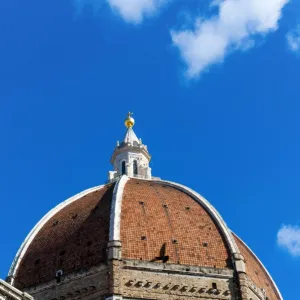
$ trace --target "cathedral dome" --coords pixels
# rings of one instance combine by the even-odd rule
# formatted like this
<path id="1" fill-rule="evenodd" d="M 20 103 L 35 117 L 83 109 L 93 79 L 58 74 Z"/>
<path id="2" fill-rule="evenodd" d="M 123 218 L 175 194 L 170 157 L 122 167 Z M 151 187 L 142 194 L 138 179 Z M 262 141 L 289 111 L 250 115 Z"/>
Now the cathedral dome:
<path id="1" fill-rule="evenodd" d="M 204 198 L 194 191 L 182 185 L 152 177 L 147 169 L 150 155 L 145 154 L 146 149 L 141 143 L 135 148 L 126 134 L 129 156 L 119 144 L 114 152 L 115 171 L 109 175 L 109 183 L 84 191 L 60 204 L 52 210 L 35 226 L 22 245 L 11 267 L 9 278 L 15 287 L 32 293 L 36 290 L 43 291 L 63 280 L 100 273 L 102 277 L 109 278 L 100 286 L 90 284 L 76 292 L 113 294 L 109 288 L 112 269 L 107 272 L 108 261 L 119 261 L 124 269 L 155 270 L 159 272 L 178 273 L 194 277 L 198 276 L 206 285 L 200 287 L 195 283 L 178 288 L 179 284 L 175 284 L 177 274 L 164 288 L 166 293 L 182 293 L 184 299 L 197 291 L 200 298 L 206 293 L 213 299 L 259 299 L 280 300 L 282 298 L 274 282 L 262 264 L 242 240 L 232 233 L 214 207 Z M 152 281 L 134 278 L 126 280 L 123 274 L 118 282 L 123 282 L 122 292 L 133 298 L 134 289 L 156 287 Z M 73 292 L 69 291 L 61 298 L 43 294 L 42 299 L 76 299 Z M 214 281 L 211 289 L 207 285 L 206 277 L 224 280 L 217 285 Z M 132 157 L 137 161 L 142 161 L 135 170 L 130 161 Z M 156 294 L 159 289 L 163 290 L 157 282 Z M 129 133 L 137 140 L 135 134 Z M 143 294 L 141 298 L 148 298 Z M 223 295 L 218 298 L 214 295 Z M 128 130 L 133 130 L 129 125 Z M 132 171 L 128 169 L 132 165 Z M 231 284 L 226 285 L 230 280 Z"/>

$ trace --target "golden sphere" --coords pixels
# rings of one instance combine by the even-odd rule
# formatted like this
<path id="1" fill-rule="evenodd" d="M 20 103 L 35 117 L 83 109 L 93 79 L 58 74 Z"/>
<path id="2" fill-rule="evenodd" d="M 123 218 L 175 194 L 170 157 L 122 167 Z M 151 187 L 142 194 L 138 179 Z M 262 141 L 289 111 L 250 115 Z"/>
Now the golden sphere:
<path id="1" fill-rule="evenodd" d="M 130 112 L 125 120 L 125 126 L 128 128 L 132 128 L 134 126 L 135 122 L 134 118 L 131 117 L 131 113 Z"/>

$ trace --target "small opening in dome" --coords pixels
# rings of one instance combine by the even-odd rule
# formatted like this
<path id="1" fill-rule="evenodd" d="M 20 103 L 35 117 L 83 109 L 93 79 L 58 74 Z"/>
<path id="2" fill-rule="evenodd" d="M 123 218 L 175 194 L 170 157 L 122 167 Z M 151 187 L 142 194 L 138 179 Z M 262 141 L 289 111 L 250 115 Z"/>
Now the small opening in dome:
<path id="1" fill-rule="evenodd" d="M 165 208 L 168 208 L 168 205 L 167 204 L 163 204 L 164 209 Z"/>
<path id="2" fill-rule="evenodd" d="M 60 252 L 60 256 L 64 255 L 66 252 L 67 251 L 63 250 Z"/>
<path id="3" fill-rule="evenodd" d="M 148 238 L 145 236 L 141 236 L 141 240 L 146 240 Z"/>
<path id="4" fill-rule="evenodd" d="M 53 227 L 57 225 L 58 225 L 59 222 L 57 220 L 55 221 L 54 221 L 52 225 Z"/>
<path id="5" fill-rule="evenodd" d="M 40 263 L 40 259 L 37 259 L 34 264 L 37 265 Z"/>
<path id="6" fill-rule="evenodd" d="M 92 241 L 88 241 L 87 244 L 87 246 L 91 246 L 92 245 Z"/>
<path id="7" fill-rule="evenodd" d="M 214 283 L 213 281 L 212 285 L 212 289 L 217 289 L 217 283 Z"/>
<path id="8" fill-rule="evenodd" d="M 61 279 L 63 275 L 63 270 L 60 270 L 56 271 L 55 277 L 56 279 L 56 283 L 60 283 L 61 281 Z"/>
<path id="9" fill-rule="evenodd" d="M 178 244 L 178 240 L 174 239 L 172 241 L 173 244 Z"/>
<path id="10" fill-rule="evenodd" d="M 61 278 L 63 274 L 62 270 L 60 270 L 56 272 L 56 278 L 55 276 L 56 280 L 56 283 L 60 283 L 61 282 Z"/>
<path id="11" fill-rule="evenodd" d="M 77 213 L 72 215 L 72 219 L 76 219 L 78 215 Z"/>
<path id="12" fill-rule="evenodd" d="M 140 206 L 141 205 L 142 205 L 146 204 L 142 201 L 139 201 Z"/>
<path id="13" fill-rule="evenodd" d="M 208 245 L 208 243 L 204 242 L 203 245 L 203 247 L 207 247 Z"/>
<path id="14" fill-rule="evenodd" d="M 189 207 L 185 207 L 185 209 L 189 211 L 191 208 Z"/>

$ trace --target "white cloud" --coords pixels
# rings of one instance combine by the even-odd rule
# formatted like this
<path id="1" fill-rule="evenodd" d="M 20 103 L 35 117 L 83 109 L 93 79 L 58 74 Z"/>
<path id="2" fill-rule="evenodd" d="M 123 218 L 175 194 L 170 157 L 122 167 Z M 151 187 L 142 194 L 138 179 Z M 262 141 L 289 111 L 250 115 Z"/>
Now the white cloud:
<path id="1" fill-rule="evenodd" d="M 101 8 L 103 4 L 107 3 L 111 7 L 113 11 L 117 12 L 125 21 L 137 24 L 143 21 L 144 17 L 151 16 L 157 12 L 162 5 L 170 0 L 74 0 L 77 7 L 80 12 L 84 6 L 88 5 L 92 5 L 95 11 L 97 11 Z"/>
<path id="2" fill-rule="evenodd" d="M 118 12 L 123 18 L 125 20 L 129 22 L 136 23 L 140 23 L 146 15 L 147 16 L 151 15 L 158 11 L 158 9 L 168 0 L 108 0 L 106 1 L 110 4 L 111 8 Z"/>
<path id="3" fill-rule="evenodd" d="M 287 41 L 289 49 L 294 52 L 300 52 L 300 24 L 296 29 L 288 33 L 286 36 Z"/>
<path id="4" fill-rule="evenodd" d="M 187 73 L 188 77 L 196 77 L 211 65 L 223 62 L 227 55 L 237 50 L 244 50 L 254 45 L 254 37 L 257 35 L 265 35 L 270 32 L 277 30 L 278 26 L 278 22 L 281 16 L 283 8 L 290 0 L 221 0 L 220 2 L 214 1 L 215 5 L 218 5 L 219 11 L 218 15 L 207 19 L 199 17 L 195 22 L 193 29 L 187 30 L 171 31 L 172 40 L 174 45 L 179 48 L 182 57 L 188 68 Z"/>
<path id="5" fill-rule="evenodd" d="M 287 249 L 291 255 L 296 256 L 300 256 L 300 227 L 298 226 L 287 225 L 283 225 L 277 234 L 277 241 L 278 245 L 282 247 Z"/>

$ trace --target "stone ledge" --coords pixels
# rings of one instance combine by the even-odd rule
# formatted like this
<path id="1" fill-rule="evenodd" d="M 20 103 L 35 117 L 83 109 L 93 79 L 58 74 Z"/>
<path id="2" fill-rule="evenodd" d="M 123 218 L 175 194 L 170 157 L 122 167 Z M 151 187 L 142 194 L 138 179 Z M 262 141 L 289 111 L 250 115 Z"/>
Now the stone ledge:
<path id="1" fill-rule="evenodd" d="M 21 300 L 33 300 L 33 297 L 26 293 L 19 290 L 12 286 L 8 283 L 0 279 L 0 296 L 2 296 L 2 294 L 5 298 L 4 299 L 6 299 L 6 297 L 9 297 L 10 299 Z"/>
<path id="2" fill-rule="evenodd" d="M 53 288 L 54 287 L 61 286 L 65 285 L 82 278 L 89 278 L 95 276 L 100 273 L 105 273 L 109 270 L 108 269 L 107 265 L 103 264 L 99 265 L 99 266 L 91 268 L 90 269 L 85 271 L 85 270 L 64 275 L 61 279 L 61 283 L 57 283 L 55 279 L 52 280 L 46 283 L 36 286 L 31 287 L 25 290 L 30 294 L 36 294 Z"/>
<path id="3" fill-rule="evenodd" d="M 178 274 L 182 274 L 192 276 L 200 276 L 229 279 L 233 277 L 234 273 L 233 270 L 227 269 L 213 268 L 184 265 L 170 264 L 166 264 L 136 260 L 123 260 L 123 268 L 128 269 L 153 272 L 157 272 Z"/>

